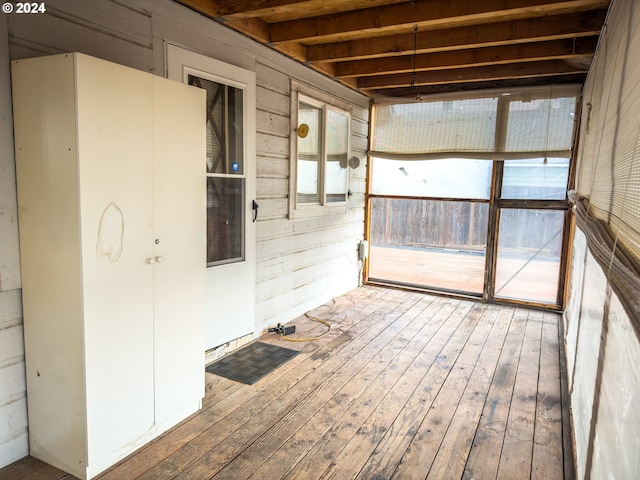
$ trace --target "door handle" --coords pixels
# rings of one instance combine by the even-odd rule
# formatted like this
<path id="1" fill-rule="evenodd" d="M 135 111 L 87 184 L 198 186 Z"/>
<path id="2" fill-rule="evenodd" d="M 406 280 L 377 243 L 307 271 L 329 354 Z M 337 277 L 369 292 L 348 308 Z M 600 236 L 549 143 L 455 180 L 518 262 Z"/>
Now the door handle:
<path id="1" fill-rule="evenodd" d="M 255 200 L 255 198 L 252 202 L 252 208 L 254 212 L 253 217 L 253 222 L 256 222 L 258 216 L 258 212 L 259 206 Z"/>

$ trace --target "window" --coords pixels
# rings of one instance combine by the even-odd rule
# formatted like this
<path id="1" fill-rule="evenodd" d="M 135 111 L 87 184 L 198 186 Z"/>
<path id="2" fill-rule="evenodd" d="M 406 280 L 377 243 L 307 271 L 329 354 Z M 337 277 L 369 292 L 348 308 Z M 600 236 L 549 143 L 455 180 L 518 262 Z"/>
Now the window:
<path id="1" fill-rule="evenodd" d="M 291 138 L 291 174 L 290 217 L 305 217 L 341 213 L 345 213 L 348 194 L 348 172 L 350 125 L 350 114 L 346 106 L 338 100 L 292 82 L 292 122 L 293 128 Z"/>
<path id="2" fill-rule="evenodd" d="M 367 268 L 369 281 L 431 289 L 481 297 L 490 300 L 511 301 L 553 308 L 562 308 L 568 203 L 567 199 L 578 86 L 555 86 L 436 96 L 414 103 L 377 103 L 374 108 L 369 168 L 370 177 L 368 207 L 370 252 Z"/>
<path id="3" fill-rule="evenodd" d="M 245 213 L 243 207 L 246 203 L 243 143 L 243 93 L 241 89 L 219 83 L 190 74 L 187 83 L 206 90 L 207 138 L 206 163 L 207 201 L 207 267 L 244 261 L 245 257 Z"/>

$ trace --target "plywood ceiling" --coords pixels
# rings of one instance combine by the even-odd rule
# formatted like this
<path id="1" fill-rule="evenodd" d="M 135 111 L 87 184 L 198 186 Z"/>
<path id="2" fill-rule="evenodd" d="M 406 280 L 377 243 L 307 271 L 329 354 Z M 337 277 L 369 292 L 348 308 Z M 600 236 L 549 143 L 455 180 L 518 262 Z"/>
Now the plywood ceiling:
<path id="1" fill-rule="evenodd" d="M 369 96 L 417 97 L 433 93 L 486 88 L 583 82 L 592 59 L 610 0 L 365 0 L 177 0 L 183 4 L 344 84 Z"/>

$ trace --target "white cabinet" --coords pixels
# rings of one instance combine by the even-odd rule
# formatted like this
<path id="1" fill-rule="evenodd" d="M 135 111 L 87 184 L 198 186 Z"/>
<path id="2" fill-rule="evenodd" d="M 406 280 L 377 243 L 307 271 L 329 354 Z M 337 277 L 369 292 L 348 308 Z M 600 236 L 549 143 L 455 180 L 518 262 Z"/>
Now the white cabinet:
<path id="1" fill-rule="evenodd" d="M 12 73 L 27 380 L 31 454 L 79 477 L 93 477 L 199 408 L 204 394 L 205 225 L 206 213 L 205 179 L 201 168 L 205 157 L 205 91 L 81 54 L 65 54 L 12 62 Z"/>

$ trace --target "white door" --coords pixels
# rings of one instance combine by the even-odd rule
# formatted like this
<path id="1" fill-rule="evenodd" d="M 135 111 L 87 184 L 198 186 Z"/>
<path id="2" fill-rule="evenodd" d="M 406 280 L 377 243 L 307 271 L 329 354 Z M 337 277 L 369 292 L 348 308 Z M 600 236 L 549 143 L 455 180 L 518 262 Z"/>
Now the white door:
<path id="1" fill-rule="evenodd" d="M 210 349 L 253 332 L 255 328 L 255 287 L 256 283 L 255 218 L 259 211 L 255 199 L 255 155 L 256 115 L 255 111 L 256 93 L 255 73 L 167 44 L 168 77 L 207 90 L 206 110 L 202 116 L 207 125 L 207 155 L 202 160 L 202 181 L 206 183 L 207 223 L 207 259 L 206 290 L 207 300 L 205 348 Z"/>
<path id="2" fill-rule="evenodd" d="M 153 236 L 154 300 L 154 350 L 155 423 L 161 426 L 170 425 L 199 408 L 199 401 L 204 395 L 204 343 L 205 281 L 205 190 L 200 173 L 201 161 L 205 151 L 205 127 L 200 114 L 204 103 L 204 93 L 175 82 L 153 76 L 153 174 L 154 226 Z"/>

